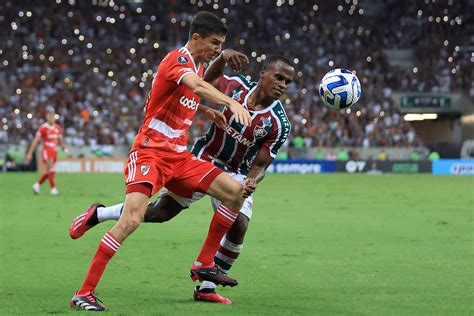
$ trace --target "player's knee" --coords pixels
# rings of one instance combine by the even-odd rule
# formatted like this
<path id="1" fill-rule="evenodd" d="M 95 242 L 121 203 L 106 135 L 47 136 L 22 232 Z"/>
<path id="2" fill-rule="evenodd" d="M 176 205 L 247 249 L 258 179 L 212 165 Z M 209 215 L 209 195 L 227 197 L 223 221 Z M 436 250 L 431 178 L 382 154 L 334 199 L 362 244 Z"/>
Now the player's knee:
<path id="1" fill-rule="evenodd" d="M 123 230 L 126 234 L 130 234 L 134 231 L 139 227 L 141 223 L 141 219 L 139 217 L 135 216 L 130 216 L 123 220 L 121 224 Z"/>
<path id="2" fill-rule="evenodd" d="M 240 186 L 236 186 L 230 190 L 228 194 L 227 199 L 225 202 L 229 208 L 236 211 L 241 209 L 243 205 L 245 199 L 243 197 L 243 193 L 242 186 L 238 185 Z"/>

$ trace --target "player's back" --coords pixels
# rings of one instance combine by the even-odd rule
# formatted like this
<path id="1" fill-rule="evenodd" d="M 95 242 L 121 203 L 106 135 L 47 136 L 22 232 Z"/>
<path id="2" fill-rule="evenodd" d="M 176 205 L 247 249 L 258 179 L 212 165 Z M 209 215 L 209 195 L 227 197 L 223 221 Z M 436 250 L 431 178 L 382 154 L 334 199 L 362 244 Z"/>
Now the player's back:
<path id="1" fill-rule="evenodd" d="M 248 110 L 252 116 L 252 121 L 250 126 L 246 127 L 236 122 L 232 112 L 226 108 L 223 112 L 228 123 L 223 130 L 213 123 L 204 136 L 199 139 L 194 146 L 192 152 L 197 156 L 213 162 L 221 168 L 232 172 L 247 173 L 253 160 L 260 149 L 265 150 L 271 157 L 275 158 L 280 148 L 287 138 L 291 128 L 289 121 L 283 106 L 279 100 L 275 100 L 271 105 L 264 109 L 256 111 Z M 239 75 L 231 77 L 224 76 L 219 79 L 219 89 L 242 104 L 248 109 L 247 104 L 247 100 L 256 88 L 256 83 L 248 81 L 244 76 Z"/>
<path id="2" fill-rule="evenodd" d="M 157 73 L 153 81 L 152 88 L 149 94 L 145 110 L 145 118 L 132 148 L 136 148 L 142 146 L 168 151 L 181 152 L 185 150 L 188 136 L 188 131 L 199 105 L 200 97 L 189 88 L 180 83 L 184 76 L 195 73 L 202 78 L 203 70 L 200 64 L 196 66 L 192 57 L 187 49 L 183 47 L 167 54 L 158 67 Z"/>

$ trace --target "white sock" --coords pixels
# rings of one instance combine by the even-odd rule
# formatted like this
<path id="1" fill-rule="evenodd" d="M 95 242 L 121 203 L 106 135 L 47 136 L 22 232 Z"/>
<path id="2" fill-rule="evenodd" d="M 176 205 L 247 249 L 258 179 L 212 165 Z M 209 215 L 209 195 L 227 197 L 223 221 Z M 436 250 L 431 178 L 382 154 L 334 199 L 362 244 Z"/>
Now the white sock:
<path id="1" fill-rule="evenodd" d="M 215 289 L 217 287 L 215 283 L 208 281 L 204 281 L 200 286 L 199 288 L 200 290 L 205 289 Z"/>
<path id="2" fill-rule="evenodd" d="M 123 207 L 124 203 L 119 204 L 106 207 L 98 207 L 97 209 L 97 213 L 98 221 L 101 222 L 109 220 L 118 220 L 120 217 Z"/>

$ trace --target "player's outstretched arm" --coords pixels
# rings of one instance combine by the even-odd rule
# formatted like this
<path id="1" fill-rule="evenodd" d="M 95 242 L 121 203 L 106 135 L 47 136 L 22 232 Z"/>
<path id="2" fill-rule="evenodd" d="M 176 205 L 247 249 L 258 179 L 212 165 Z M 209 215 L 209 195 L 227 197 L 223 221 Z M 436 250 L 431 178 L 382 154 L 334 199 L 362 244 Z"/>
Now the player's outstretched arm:
<path id="1" fill-rule="evenodd" d="M 243 67 L 244 63 L 248 64 L 249 62 L 248 57 L 244 54 L 240 52 L 236 51 L 232 49 L 226 49 L 208 66 L 204 75 L 204 80 L 210 83 L 215 87 L 217 87 L 218 78 L 223 75 L 225 67 L 228 63 L 234 71 L 241 72 Z"/>
<path id="2" fill-rule="evenodd" d="M 260 150 L 255 158 L 249 171 L 247 175 L 247 178 L 244 184 L 245 197 L 249 196 L 255 191 L 257 183 L 263 180 L 265 176 L 267 168 L 269 167 L 273 160 L 274 159 L 262 150 Z"/>
<path id="3" fill-rule="evenodd" d="M 249 113 L 241 104 L 229 97 L 219 91 L 210 84 L 201 79 L 199 76 L 194 73 L 189 73 L 183 78 L 181 82 L 195 93 L 201 97 L 210 101 L 214 103 L 223 105 L 229 108 L 234 114 L 237 122 L 246 126 L 250 125 L 251 121 L 251 117 Z"/>

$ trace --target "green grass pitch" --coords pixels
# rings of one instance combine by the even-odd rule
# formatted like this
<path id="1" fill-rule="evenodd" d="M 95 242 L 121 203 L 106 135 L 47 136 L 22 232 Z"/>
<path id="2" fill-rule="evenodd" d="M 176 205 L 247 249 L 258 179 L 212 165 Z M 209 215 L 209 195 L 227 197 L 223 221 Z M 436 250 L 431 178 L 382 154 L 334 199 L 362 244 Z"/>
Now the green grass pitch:
<path id="1" fill-rule="evenodd" d="M 458 177 L 423 175 L 363 175 L 333 174 L 329 175 L 268 175 L 254 196 L 255 210 L 242 254 L 230 274 L 241 282 L 238 287 L 219 291 L 235 303 L 228 306 L 194 302 L 191 297 L 194 285 L 188 275 L 188 269 L 195 258 L 208 228 L 211 212 L 208 198 L 197 203 L 169 223 L 144 225 L 125 243 L 109 265 L 97 290 L 99 296 L 109 308 L 111 315 L 314 315 L 474 315 L 474 177 Z M 0 179 L 0 315 L 22 314 L 39 315 L 83 313 L 69 309 L 69 300 L 80 285 L 100 239 L 114 222 L 108 222 L 96 227 L 79 240 L 71 240 L 67 232 L 71 220 L 91 202 L 116 203 L 123 201 L 124 189 L 122 175 L 58 174 L 57 181 L 61 196 L 51 197 L 47 183 L 39 196 L 33 196 L 31 186 L 38 174 L 1 174 Z"/>

